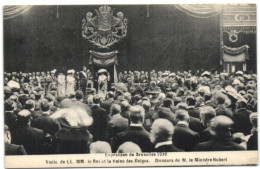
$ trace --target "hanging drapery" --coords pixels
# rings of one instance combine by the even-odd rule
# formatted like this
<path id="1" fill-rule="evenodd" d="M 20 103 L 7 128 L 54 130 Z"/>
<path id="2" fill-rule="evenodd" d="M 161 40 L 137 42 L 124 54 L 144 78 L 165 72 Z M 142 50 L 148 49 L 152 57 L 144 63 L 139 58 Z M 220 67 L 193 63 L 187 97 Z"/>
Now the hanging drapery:
<path id="1" fill-rule="evenodd" d="M 28 11 L 32 6 L 30 5 L 7 5 L 9 6 L 5 6 L 4 5 L 3 10 L 4 19 L 8 19 L 13 18 L 22 14 Z"/>
<path id="2" fill-rule="evenodd" d="M 244 45 L 240 47 L 236 48 L 234 48 L 228 47 L 224 45 L 222 48 L 223 50 L 223 54 L 224 52 L 223 58 L 224 62 L 246 62 L 244 61 L 249 60 L 249 56 L 248 51 L 249 46 L 248 45 Z"/>
<path id="3" fill-rule="evenodd" d="M 116 49 L 115 51 L 103 53 L 100 52 L 90 51 L 90 58 L 89 63 L 90 65 L 93 64 L 100 66 L 105 67 L 111 66 L 113 64 L 117 65 L 118 63 L 117 59 L 117 55 L 118 51 Z"/>
<path id="4" fill-rule="evenodd" d="M 94 51 L 90 51 L 90 56 L 89 63 L 90 65 L 94 64 L 103 67 L 114 66 L 113 69 L 114 79 L 114 83 L 117 83 L 118 81 L 116 67 L 118 64 L 117 56 L 118 52 L 117 50 L 113 51 L 104 53 Z"/>
<path id="5" fill-rule="evenodd" d="M 175 4 L 175 7 L 180 10 L 193 17 L 198 18 L 208 18 L 220 14 L 220 9 L 219 5 L 209 4 Z"/>

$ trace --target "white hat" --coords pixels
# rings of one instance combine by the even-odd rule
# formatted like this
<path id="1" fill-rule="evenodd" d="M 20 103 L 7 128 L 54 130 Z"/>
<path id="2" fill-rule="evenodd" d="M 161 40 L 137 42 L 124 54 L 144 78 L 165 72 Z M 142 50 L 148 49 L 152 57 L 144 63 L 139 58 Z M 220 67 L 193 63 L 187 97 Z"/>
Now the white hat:
<path id="1" fill-rule="evenodd" d="M 211 92 L 209 86 L 200 86 L 198 90 L 198 92 L 201 92 L 205 94 L 211 94 Z"/>
<path id="2" fill-rule="evenodd" d="M 228 94 L 235 98 L 236 100 L 238 98 L 238 94 L 236 90 L 236 88 L 235 90 L 232 86 L 228 85 L 229 86 L 225 87 L 225 89 L 227 93 Z"/>
<path id="3" fill-rule="evenodd" d="M 11 89 L 14 88 L 20 89 L 20 84 L 15 81 L 11 80 L 7 83 L 7 86 L 11 88 Z"/>
<path id="4" fill-rule="evenodd" d="M 105 69 L 101 69 L 97 72 L 100 73 L 106 73 L 108 71 Z"/>
<path id="5" fill-rule="evenodd" d="M 168 74 L 169 73 L 165 72 L 161 74 L 164 76 L 168 76 Z"/>
<path id="6" fill-rule="evenodd" d="M 212 74 L 210 72 L 206 71 L 205 71 L 200 75 L 203 76 L 210 76 Z"/>
<path id="7" fill-rule="evenodd" d="M 245 74 L 241 71 L 238 71 L 234 74 L 238 75 L 242 75 Z"/>
<path id="8" fill-rule="evenodd" d="M 240 80 L 238 79 L 234 79 L 233 83 L 231 84 L 237 85 L 241 84 Z"/>
<path id="9" fill-rule="evenodd" d="M 176 76 L 176 74 L 174 73 L 170 73 L 169 76 L 170 77 Z"/>
<path id="10" fill-rule="evenodd" d="M 228 73 L 220 73 L 221 76 L 228 76 Z"/>

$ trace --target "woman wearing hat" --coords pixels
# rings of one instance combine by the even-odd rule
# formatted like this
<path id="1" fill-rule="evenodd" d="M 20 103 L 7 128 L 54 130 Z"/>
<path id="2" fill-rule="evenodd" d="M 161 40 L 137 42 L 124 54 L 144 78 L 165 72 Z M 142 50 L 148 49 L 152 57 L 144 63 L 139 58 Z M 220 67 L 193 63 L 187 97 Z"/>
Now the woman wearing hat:
<path id="1" fill-rule="evenodd" d="M 98 72 L 98 94 L 105 99 L 107 91 L 108 81 L 107 70 L 103 69 L 100 69 Z"/>

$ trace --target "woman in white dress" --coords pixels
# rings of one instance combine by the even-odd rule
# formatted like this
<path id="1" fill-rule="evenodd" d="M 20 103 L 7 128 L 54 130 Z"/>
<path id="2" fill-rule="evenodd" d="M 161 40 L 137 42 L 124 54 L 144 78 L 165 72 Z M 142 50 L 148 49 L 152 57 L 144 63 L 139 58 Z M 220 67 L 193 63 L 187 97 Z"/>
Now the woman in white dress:
<path id="1" fill-rule="evenodd" d="M 104 99 L 106 98 L 108 83 L 107 84 L 108 79 L 107 74 L 107 70 L 103 69 L 100 69 L 98 72 L 98 94 Z"/>
<path id="2" fill-rule="evenodd" d="M 66 96 L 69 96 L 74 93 L 75 87 L 75 80 L 74 75 L 75 71 L 73 70 L 69 70 L 68 73 L 67 77 L 67 81 L 65 82 L 67 82 L 66 91 Z"/>
<path id="3" fill-rule="evenodd" d="M 59 97 L 64 97 L 65 96 L 66 86 L 66 81 L 65 76 L 62 72 L 60 73 L 59 74 L 57 79 L 58 83 L 57 93 Z"/>

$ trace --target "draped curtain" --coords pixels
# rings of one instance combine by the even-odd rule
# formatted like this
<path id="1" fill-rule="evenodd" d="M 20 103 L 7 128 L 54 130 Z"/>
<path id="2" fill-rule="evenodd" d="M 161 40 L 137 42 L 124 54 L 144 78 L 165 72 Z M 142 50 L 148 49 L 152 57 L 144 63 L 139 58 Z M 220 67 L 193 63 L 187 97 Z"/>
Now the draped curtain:
<path id="1" fill-rule="evenodd" d="M 196 18 L 208 18 L 219 14 L 220 13 L 220 9 L 219 5 L 211 4 L 176 4 L 175 7 L 183 12 L 187 13 L 186 14 Z"/>
<path id="2" fill-rule="evenodd" d="M 7 5 L 9 6 L 5 6 L 4 5 L 3 10 L 4 19 L 8 19 L 13 18 L 22 14 L 28 11 L 32 6 L 28 5 Z"/>
<path id="3" fill-rule="evenodd" d="M 223 51 L 224 55 L 223 56 L 223 60 L 226 62 L 246 62 L 244 61 L 249 60 L 248 50 L 249 46 L 248 45 L 244 45 L 240 47 L 234 48 L 228 47 L 224 45 L 225 46 L 222 46 Z"/>

